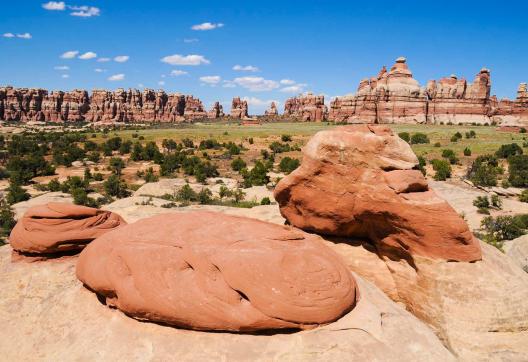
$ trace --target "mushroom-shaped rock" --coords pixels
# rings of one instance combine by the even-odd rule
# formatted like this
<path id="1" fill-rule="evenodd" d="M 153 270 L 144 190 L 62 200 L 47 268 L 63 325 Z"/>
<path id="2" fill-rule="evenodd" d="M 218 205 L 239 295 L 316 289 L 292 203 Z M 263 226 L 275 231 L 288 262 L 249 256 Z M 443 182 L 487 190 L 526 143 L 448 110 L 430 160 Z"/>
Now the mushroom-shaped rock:
<path id="1" fill-rule="evenodd" d="M 47 254 L 82 249 L 88 243 L 100 236 L 127 223 L 118 215 L 114 213 L 93 208 L 65 203 L 57 203 L 53 202 L 29 208 L 13 229 L 9 237 L 10 244 L 14 250 L 25 253 Z"/>
<path id="2" fill-rule="evenodd" d="M 274 195 L 280 206 L 281 213 L 293 226 L 323 234 L 348 237 L 368 238 L 373 242 L 378 253 L 408 260 L 415 254 L 436 259 L 459 261 L 473 261 L 482 259 L 479 244 L 462 218 L 447 203 L 428 188 L 427 182 L 421 173 L 413 168 L 417 168 L 418 160 L 408 144 L 396 136 L 387 126 L 358 125 L 335 128 L 331 130 L 318 132 L 303 149 L 303 160 L 301 166 L 278 183 Z"/>
<path id="3" fill-rule="evenodd" d="M 163 323 L 185 328 L 203 330 L 248 331 L 283 329 L 305 329 L 335 321 L 353 308 L 356 302 L 356 285 L 353 277 L 340 257 L 322 243 L 319 237 L 293 228 L 252 219 L 202 211 L 187 213 L 163 214 L 141 220 L 102 236 L 86 247 L 81 254 L 77 266 L 77 277 L 90 289 L 106 298 L 106 303 L 135 318 Z"/>

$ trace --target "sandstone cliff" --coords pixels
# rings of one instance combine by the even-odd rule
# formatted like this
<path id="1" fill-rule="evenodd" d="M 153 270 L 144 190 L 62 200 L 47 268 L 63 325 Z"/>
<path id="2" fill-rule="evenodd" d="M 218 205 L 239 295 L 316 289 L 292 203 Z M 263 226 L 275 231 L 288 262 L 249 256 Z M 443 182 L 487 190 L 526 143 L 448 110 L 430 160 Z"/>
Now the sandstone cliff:
<path id="1" fill-rule="evenodd" d="M 113 92 L 99 89 L 93 90 L 90 96 L 86 90 L 73 90 L 68 92 L 37 89 L 2 87 L 0 91 L 0 120 L 27 122 L 32 121 L 61 122 L 71 122 L 80 121 L 110 123 L 117 122 L 178 122 L 200 118 L 206 118 L 207 114 L 201 101 L 197 98 L 180 94 L 167 94 L 163 90 L 155 91 L 151 89 L 144 89 L 142 93 L 136 89 L 125 90 L 120 88 Z"/>
<path id="2" fill-rule="evenodd" d="M 249 118 L 248 113 L 248 105 L 246 100 L 241 100 L 240 97 L 234 97 L 232 101 L 231 112 L 230 110 L 231 117 L 236 118 L 242 119 Z"/>
<path id="3" fill-rule="evenodd" d="M 428 123 L 432 124 L 449 123 L 475 123 L 482 124 L 494 122 L 498 123 L 524 125 L 528 124 L 528 93 L 524 82 L 519 88 L 517 99 L 513 101 L 507 100 L 497 101 L 496 97 L 490 96 L 491 82 L 490 70 L 484 68 L 478 73 L 472 83 L 468 83 L 464 78 L 459 79 L 455 74 L 437 81 L 433 80 L 429 81 L 425 87 L 420 87 L 419 83 L 415 80 L 403 57 L 399 57 L 389 72 L 384 66 L 376 77 L 362 80 L 355 94 L 336 98 L 331 102 L 329 120 L 352 123 Z"/>
<path id="4" fill-rule="evenodd" d="M 304 121 L 313 121 L 318 122 L 326 119 L 327 108 L 324 103 L 324 96 L 322 95 L 317 96 L 310 93 L 290 98 L 285 101 L 284 116 L 293 118 Z"/>

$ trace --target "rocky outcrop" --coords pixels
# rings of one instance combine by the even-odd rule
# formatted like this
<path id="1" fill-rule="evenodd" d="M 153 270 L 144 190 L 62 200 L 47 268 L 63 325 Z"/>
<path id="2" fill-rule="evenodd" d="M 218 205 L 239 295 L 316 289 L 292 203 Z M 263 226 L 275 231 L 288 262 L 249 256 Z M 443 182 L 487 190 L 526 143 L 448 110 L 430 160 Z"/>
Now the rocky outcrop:
<path id="1" fill-rule="evenodd" d="M 69 92 L 55 91 L 48 92 L 42 89 L 34 89 L 6 87 L 0 89 L 0 120 L 27 122 L 31 121 L 52 122 L 71 122 L 82 121 L 98 123 L 131 122 L 180 122 L 208 117 L 200 99 L 180 94 L 166 94 L 163 90 L 155 91 L 151 89 L 144 89 L 142 93 L 136 89 L 125 90 L 120 88 L 113 92 L 100 89 L 93 90 L 90 96 L 86 90 L 74 90 Z"/>
<path id="2" fill-rule="evenodd" d="M 338 256 L 323 244 L 320 238 L 291 228 L 246 218 L 208 212 L 196 212 L 181 214 L 165 214 L 141 220 L 100 237 L 85 248 L 81 254 L 77 266 L 77 276 L 88 287 L 106 298 L 106 304 L 117 307 L 128 315 L 138 318 L 198 330 L 248 331 L 286 329 L 309 329 L 335 321 L 353 308 L 356 302 L 356 284 L 351 274 Z"/>
<path id="3" fill-rule="evenodd" d="M 286 100 L 284 110 L 284 116 L 298 120 L 305 121 L 319 122 L 325 120 L 327 115 L 327 108 L 324 103 L 324 95 L 315 95 L 308 93 L 297 97 L 293 97 Z"/>
<path id="4" fill-rule="evenodd" d="M 207 118 L 211 119 L 215 119 L 224 117 L 223 107 L 217 100 L 213 105 L 211 109 L 207 114 Z"/>
<path id="5" fill-rule="evenodd" d="M 241 100 L 240 97 L 236 97 L 232 99 L 232 104 L 230 113 L 231 117 L 241 119 L 249 118 L 248 111 L 248 105 L 246 100 Z"/>
<path id="6" fill-rule="evenodd" d="M 265 111 L 265 115 L 271 117 L 278 116 L 278 110 L 276 106 L 275 102 L 271 102 L 270 107 Z"/>
<path id="7" fill-rule="evenodd" d="M 35 206 L 27 210 L 24 215 L 16 224 L 9 237 L 9 241 L 14 250 L 25 253 L 40 254 L 48 254 L 81 249 L 94 239 L 127 223 L 120 216 L 114 213 L 77 205 L 62 203 L 50 203 L 43 205 Z"/>
<path id="8" fill-rule="evenodd" d="M 395 259 L 405 259 L 411 263 L 414 255 L 453 261 L 480 261 L 481 255 L 479 244 L 464 221 L 448 204 L 429 188 L 424 176 L 417 170 L 418 160 L 409 145 L 385 126 L 358 125 L 336 128 L 331 130 L 318 132 L 303 149 L 303 159 L 300 167 L 279 182 L 274 193 L 282 214 L 291 224 L 302 229 L 322 234 L 346 237 L 368 238 L 377 252 Z"/>
<path id="9" fill-rule="evenodd" d="M 463 123 L 491 124 L 492 122 L 508 124 L 528 124 L 528 99 L 526 95 L 526 87 L 521 84 L 517 99 L 513 101 L 505 100 L 497 101 L 496 97 L 490 95 L 491 83 L 490 71 L 484 67 L 475 77 L 473 83 L 469 83 L 464 79 L 454 75 L 438 80 L 429 81 L 425 87 L 421 87 L 413 77 L 406 63 L 406 58 L 400 57 L 388 72 L 384 66 L 377 76 L 361 81 L 356 94 L 335 98 L 330 105 L 329 119 L 340 122 L 357 123 L 423 123 L 438 124 L 452 123 L 456 124 Z"/>

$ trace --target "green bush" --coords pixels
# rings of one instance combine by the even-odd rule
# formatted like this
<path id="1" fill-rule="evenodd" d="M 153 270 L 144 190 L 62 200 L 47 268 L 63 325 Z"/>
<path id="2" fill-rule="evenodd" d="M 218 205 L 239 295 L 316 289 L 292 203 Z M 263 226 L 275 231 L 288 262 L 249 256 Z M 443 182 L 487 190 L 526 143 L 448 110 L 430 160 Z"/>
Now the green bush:
<path id="1" fill-rule="evenodd" d="M 466 139 L 476 138 L 476 134 L 475 131 L 471 130 L 470 132 L 466 132 L 465 135 Z"/>
<path id="2" fill-rule="evenodd" d="M 523 155 L 523 151 L 521 147 L 516 143 L 512 143 L 512 144 L 501 145 L 499 149 L 495 152 L 496 157 L 505 159 L 511 156 L 519 155 Z"/>
<path id="3" fill-rule="evenodd" d="M 460 132 L 456 132 L 451 138 L 451 142 L 456 142 L 461 139 L 462 139 L 462 134 Z"/>
<path id="4" fill-rule="evenodd" d="M 470 148 L 468 147 L 466 147 L 463 152 L 464 156 L 471 156 L 472 153 Z"/>
<path id="5" fill-rule="evenodd" d="M 280 161 L 279 166 L 280 171 L 285 173 L 288 174 L 290 173 L 299 167 L 300 163 L 301 162 L 297 159 L 288 157 L 285 157 Z"/>
<path id="6" fill-rule="evenodd" d="M 436 142 L 434 145 L 434 147 L 438 148 L 441 147 L 441 143 L 440 142 Z"/>
<path id="7" fill-rule="evenodd" d="M 269 182 L 269 178 L 267 175 L 267 169 L 265 165 L 260 161 L 256 161 L 254 166 L 249 172 L 246 168 L 241 170 L 241 174 L 244 179 L 244 187 L 259 186 L 265 185 Z"/>
<path id="8" fill-rule="evenodd" d="M 238 157 L 231 162 L 231 166 L 233 170 L 238 172 L 239 171 L 243 169 L 247 166 L 246 162 L 239 157 Z"/>
<path id="9" fill-rule="evenodd" d="M 450 163 L 450 164 L 454 164 L 458 163 L 459 159 L 456 156 L 453 150 L 449 149 L 444 149 L 442 152 L 442 157 L 448 159 Z"/>
<path id="10" fill-rule="evenodd" d="M 488 209 L 490 206 L 489 200 L 487 196 L 477 196 L 477 198 L 473 201 L 473 205 L 478 208 L 481 209 L 481 208 Z"/>
<path id="11" fill-rule="evenodd" d="M 184 202 L 197 201 L 198 197 L 197 193 L 191 188 L 189 184 L 185 184 L 182 188 L 179 189 L 176 195 L 176 200 Z"/>
<path id="12" fill-rule="evenodd" d="M 528 203 L 528 188 L 527 190 L 523 190 L 523 191 L 519 196 L 519 201 L 523 202 Z"/>
<path id="13" fill-rule="evenodd" d="M 270 205 L 271 203 L 271 201 L 269 197 L 266 197 L 262 198 L 262 199 L 260 203 L 262 205 Z"/>
<path id="14" fill-rule="evenodd" d="M 411 144 L 429 144 L 430 142 L 430 141 L 427 135 L 423 133 L 418 132 L 418 133 L 413 134 L 411 138 Z"/>
<path id="15" fill-rule="evenodd" d="M 16 224 L 14 217 L 15 215 L 6 199 L 0 198 L 0 246 L 4 240 L 10 233 L 12 229 Z"/>
<path id="16" fill-rule="evenodd" d="M 446 179 L 451 177 L 451 171 L 452 173 L 451 165 L 445 160 L 443 160 L 435 159 L 431 161 L 433 168 L 436 172 L 434 176 L 434 179 L 438 181 L 445 181 Z"/>
<path id="17" fill-rule="evenodd" d="M 508 157 L 509 171 L 509 175 L 508 179 L 512 186 L 517 187 L 528 187 L 528 155 L 516 155 Z"/>
<path id="18" fill-rule="evenodd" d="M 403 140 L 408 143 L 410 142 L 410 134 L 407 132 L 402 132 L 398 133 L 398 136 Z"/>
<path id="19" fill-rule="evenodd" d="M 203 188 L 198 194 L 197 196 L 199 203 L 204 205 L 211 204 L 213 201 L 213 196 L 211 191 L 207 188 Z"/>
<path id="20" fill-rule="evenodd" d="M 104 189 L 107 195 L 111 197 L 115 197 L 122 198 L 129 196 L 130 194 L 125 183 L 115 174 L 111 174 L 108 178 L 103 184 Z"/>
<path id="21" fill-rule="evenodd" d="M 144 179 L 146 183 L 157 182 L 159 178 L 158 177 L 154 172 L 153 168 L 151 167 L 149 167 L 145 173 L 144 178 Z"/>
<path id="22" fill-rule="evenodd" d="M 282 143 L 275 141 L 269 145 L 269 148 L 275 153 L 279 153 L 288 152 L 292 149 L 291 148 L 289 144 Z"/>
<path id="23" fill-rule="evenodd" d="M 498 161 L 496 157 L 492 155 L 483 155 L 476 158 L 473 162 L 468 171 L 468 177 L 475 185 L 488 187 L 497 185 L 497 176 L 499 173 Z"/>
<path id="24" fill-rule="evenodd" d="M 426 163 L 426 159 L 422 156 L 418 156 L 418 159 L 419 163 L 418 168 L 422 173 L 425 177 L 426 175 L 426 167 L 425 169 Z"/>
<path id="25" fill-rule="evenodd" d="M 292 141 L 292 137 L 289 135 L 283 134 L 285 135 L 281 135 L 281 141 L 284 142 L 288 142 Z"/>

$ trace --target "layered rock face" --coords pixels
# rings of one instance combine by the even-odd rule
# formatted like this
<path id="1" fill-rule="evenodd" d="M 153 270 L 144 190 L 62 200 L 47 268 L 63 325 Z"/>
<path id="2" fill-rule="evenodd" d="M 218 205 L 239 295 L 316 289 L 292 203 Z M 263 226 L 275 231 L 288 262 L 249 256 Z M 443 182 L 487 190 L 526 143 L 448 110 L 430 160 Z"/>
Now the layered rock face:
<path id="1" fill-rule="evenodd" d="M 232 104 L 230 113 L 231 117 L 236 118 L 242 119 L 249 118 L 247 101 L 245 100 L 241 100 L 240 97 L 236 97 L 232 99 Z"/>
<path id="2" fill-rule="evenodd" d="M 498 123 L 528 124 L 528 102 L 521 85 L 516 101 L 503 100 L 498 101 L 494 96 L 490 96 L 491 82 L 490 70 L 483 68 L 476 76 L 473 83 L 469 83 L 464 79 L 459 79 L 454 75 L 435 81 L 429 81 L 425 87 L 421 87 L 413 77 L 406 63 L 406 58 L 400 57 L 388 72 L 384 66 L 378 76 L 367 79 L 361 81 L 356 94 L 337 98 L 331 102 L 329 119 L 334 121 L 354 123 L 429 123 L 433 124 L 446 123 L 474 123 L 485 124 L 494 121 Z"/>
<path id="3" fill-rule="evenodd" d="M 92 208 L 64 203 L 49 203 L 44 205 L 35 206 L 27 210 L 23 217 L 19 220 L 9 236 L 10 243 L 14 250 L 25 253 L 46 254 L 82 249 L 88 243 L 100 236 L 127 223 L 117 214 Z"/>
<path id="4" fill-rule="evenodd" d="M 369 239 L 379 254 L 412 261 L 414 254 L 435 259 L 462 261 L 480 260 L 481 252 L 479 244 L 462 218 L 442 199 L 430 190 L 424 176 L 417 170 L 418 160 L 408 144 L 395 135 L 387 126 L 357 125 L 318 132 L 303 149 L 303 160 L 301 166 L 278 183 L 274 195 L 280 206 L 281 214 L 294 226 L 321 234 Z"/>
<path id="5" fill-rule="evenodd" d="M 207 118 L 212 119 L 220 118 L 224 117 L 223 107 L 218 101 L 214 103 L 211 109 L 207 114 Z"/>
<path id="6" fill-rule="evenodd" d="M 274 116 L 278 116 L 278 110 L 276 106 L 275 102 L 271 102 L 270 107 L 265 111 L 265 115 L 273 117 Z"/>
<path id="7" fill-rule="evenodd" d="M 308 93 L 308 94 L 296 97 L 293 97 L 286 100 L 284 110 L 284 116 L 293 118 L 304 121 L 312 121 L 317 122 L 325 120 L 327 115 L 327 108 L 324 103 L 324 96 L 319 94 L 319 96 Z"/>
<path id="8" fill-rule="evenodd" d="M 117 122 L 178 122 L 200 118 L 206 118 L 207 114 L 200 100 L 191 96 L 187 96 L 180 94 L 166 94 L 163 90 L 155 91 L 151 89 L 146 89 L 141 92 L 136 89 L 125 90 L 120 88 L 113 92 L 105 90 L 95 89 L 90 96 L 86 90 L 74 90 L 70 92 L 54 91 L 49 92 L 42 89 L 33 89 L 6 87 L 0 89 L 0 120 L 28 122 L 28 121 L 65 122 L 83 121 L 108 123 Z"/>
<path id="9" fill-rule="evenodd" d="M 141 220 L 100 237 L 86 247 L 81 254 L 77 266 L 77 276 L 88 287 L 106 298 L 106 303 L 114 306 L 133 317 L 199 330 L 250 331 L 291 328 L 308 329 L 335 321 L 353 308 L 356 302 L 356 282 L 340 258 L 322 243 L 320 238 L 292 228 L 251 219 L 210 212 L 195 212 L 183 214 L 164 214 Z"/>

